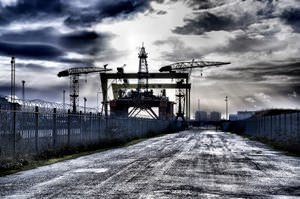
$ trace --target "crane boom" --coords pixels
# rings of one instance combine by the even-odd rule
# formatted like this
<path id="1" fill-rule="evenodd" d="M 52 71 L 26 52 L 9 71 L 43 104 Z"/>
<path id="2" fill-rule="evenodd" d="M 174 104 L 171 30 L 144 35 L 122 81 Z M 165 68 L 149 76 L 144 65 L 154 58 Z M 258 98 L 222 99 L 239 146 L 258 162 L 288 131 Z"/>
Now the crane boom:
<path id="1" fill-rule="evenodd" d="M 82 67 L 72 68 L 62 71 L 59 72 L 57 76 L 60 77 L 64 77 L 72 75 L 76 75 L 92 73 L 96 72 L 100 73 L 101 72 L 110 71 L 113 69 L 108 69 L 106 68 L 107 64 L 106 66 L 105 64 L 103 68 L 97 67 Z"/>
<path id="2" fill-rule="evenodd" d="M 183 62 L 179 62 L 164 66 L 159 69 L 160 72 L 167 72 L 183 70 L 195 68 L 203 68 L 211 66 L 217 66 L 230 64 L 230 62 L 221 62 L 203 61 L 196 61 L 192 60 L 192 61 Z"/>

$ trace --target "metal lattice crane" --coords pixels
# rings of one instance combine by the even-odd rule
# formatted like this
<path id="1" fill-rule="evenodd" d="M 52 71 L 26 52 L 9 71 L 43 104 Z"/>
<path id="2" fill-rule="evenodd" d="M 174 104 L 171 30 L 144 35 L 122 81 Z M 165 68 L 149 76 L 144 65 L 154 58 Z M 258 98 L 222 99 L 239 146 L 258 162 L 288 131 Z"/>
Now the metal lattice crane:
<path id="1" fill-rule="evenodd" d="M 111 71 L 111 69 L 108 69 L 106 68 L 107 64 L 105 64 L 103 68 L 97 67 L 84 67 L 72 68 L 59 72 L 57 76 L 60 77 L 65 77 L 70 76 L 70 101 L 72 105 L 73 112 L 76 112 L 77 106 L 79 103 L 79 76 L 83 74 L 96 73 L 102 73 L 107 71 Z"/>
<path id="2" fill-rule="evenodd" d="M 158 70 L 161 72 L 172 72 L 181 71 L 185 71 L 189 69 L 198 68 L 203 68 L 213 66 L 217 66 L 230 64 L 230 62 L 222 62 L 204 61 L 199 61 L 191 60 L 193 61 L 179 62 L 173 63 L 162 67 Z"/>
<path id="3" fill-rule="evenodd" d="M 171 73 L 180 72 L 186 72 L 191 73 L 192 69 L 197 68 L 204 68 L 214 66 L 218 66 L 230 64 L 230 62 L 224 62 L 204 61 L 195 61 L 194 59 L 191 61 L 186 61 L 173 63 L 162 67 L 158 70 L 161 72 L 167 72 Z M 185 95 L 183 90 L 179 88 L 176 94 L 178 105 L 178 111 L 176 114 L 176 121 L 178 118 L 182 118 L 183 122 L 185 120 L 184 115 L 184 108 L 186 104 L 186 110 L 189 111 L 190 109 L 190 105 L 189 101 L 190 101 L 190 96 Z M 184 80 L 181 80 L 176 83 L 181 84 L 182 84 Z M 184 96 L 187 96 L 189 99 L 184 99 Z M 201 71 L 201 75 L 202 77 L 202 73 Z M 188 81 L 188 80 L 189 79 L 185 80 Z M 188 90 L 184 91 L 187 92 L 187 91 Z"/>

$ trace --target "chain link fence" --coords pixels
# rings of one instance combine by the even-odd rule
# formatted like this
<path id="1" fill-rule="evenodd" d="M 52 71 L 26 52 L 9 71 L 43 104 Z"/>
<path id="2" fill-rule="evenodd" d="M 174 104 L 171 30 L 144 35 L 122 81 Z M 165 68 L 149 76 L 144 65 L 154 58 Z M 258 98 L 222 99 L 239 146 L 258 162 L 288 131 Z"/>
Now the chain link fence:
<path id="1" fill-rule="evenodd" d="M 161 120 L 157 120 L 138 118 L 107 118 L 95 113 L 75 113 L 58 111 L 54 108 L 51 112 L 41 112 L 39 107 L 35 107 L 35 111 L 24 111 L 15 106 L 11 109 L 0 109 L 0 160 L 10 158 L 17 159 L 22 157 L 39 155 L 43 152 L 51 150 L 59 150 L 65 147 L 76 147 L 93 145 L 97 145 L 120 142 L 125 142 L 133 139 L 140 138 L 161 133 L 169 127 L 171 121 Z"/>
<path id="2" fill-rule="evenodd" d="M 259 138 L 265 139 L 271 141 L 275 144 L 283 147 L 284 148 L 289 149 L 293 151 L 300 152 L 300 112 L 296 112 L 294 113 L 287 113 L 275 115 L 271 115 L 258 117 L 254 117 L 246 120 L 236 121 L 230 122 L 230 126 L 226 130 Z"/>

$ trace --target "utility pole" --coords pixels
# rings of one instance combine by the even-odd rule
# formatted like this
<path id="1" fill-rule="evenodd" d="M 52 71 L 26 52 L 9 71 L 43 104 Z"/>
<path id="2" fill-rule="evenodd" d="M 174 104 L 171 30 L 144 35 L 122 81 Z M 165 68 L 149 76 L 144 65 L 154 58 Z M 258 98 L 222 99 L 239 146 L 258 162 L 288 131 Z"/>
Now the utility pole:
<path id="1" fill-rule="evenodd" d="M 63 90 L 63 108 L 65 111 L 65 92 L 67 91 Z"/>
<path id="2" fill-rule="evenodd" d="M 198 99 L 198 111 L 200 111 L 200 99 Z"/>
<path id="3" fill-rule="evenodd" d="M 226 107 L 226 117 L 225 115 L 226 118 L 224 119 L 228 120 L 228 99 L 229 101 L 228 96 L 225 97 Z"/>
<path id="4" fill-rule="evenodd" d="M 13 56 L 11 59 L 11 103 L 14 103 L 15 99 L 15 59 Z"/>
<path id="5" fill-rule="evenodd" d="M 86 103 L 87 99 L 88 98 L 84 97 L 84 113 L 86 113 Z"/>
<path id="6" fill-rule="evenodd" d="M 25 80 L 22 80 L 22 100 L 24 106 L 25 100 Z"/>

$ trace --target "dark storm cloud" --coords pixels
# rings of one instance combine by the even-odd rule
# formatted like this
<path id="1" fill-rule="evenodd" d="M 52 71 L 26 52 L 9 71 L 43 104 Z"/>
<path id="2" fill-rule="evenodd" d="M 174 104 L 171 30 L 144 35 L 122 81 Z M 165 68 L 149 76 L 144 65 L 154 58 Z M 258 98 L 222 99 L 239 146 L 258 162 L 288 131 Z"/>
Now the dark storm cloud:
<path id="1" fill-rule="evenodd" d="M 42 44 L 28 44 L 20 43 L 4 42 L 0 42 L 0 54 L 6 56 L 16 56 L 24 58 L 43 59 L 51 59 L 59 57 L 59 56 L 63 56 L 64 54 L 61 50 L 56 47 L 50 45 Z"/>
<path id="2" fill-rule="evenodd" d="M 78 64 L 82 64 L 85 62 L 76 58 L 70 59 L 62 56 L 69 52 L 74 52 L 78 53 L 82 55 L 88 55 L 93 56 L 106 50 L 110 49 L 112 56 L 117 53 L 115 49 L 111 49 L 110 42 L 113 36 L 111 33 L 100 33 L 93 31 L 72 31 L 69 33 L 62 33 L 55 29 L 51 27 L 42 28 L 42 29 L 22 31 L 6 32 L 0 35 L 0 42 L 5 45 L 0 46 L 0 54 L 5 55 L 10 55 L 19 56 L 25 58 L 45 59 L 69 63 Z M 94 60 L 87 58 L 84 60 L 90 63 Z M 44 47 L 46 49 L 41 49 Z M 38 51 L 35 53 L 36 49 Z"/>
<path id="3" fill-rule="evenodd" d="M 202 1 L 196 0 L 185 0 L 186 3 L 195 10 L 202 10 L 218 7 L 226 4 L 227 1 L 225 0 L 200 0 Z"/>
<path id="4" fill-rule="evenodd" d="M 44 42 L 51 43 L 56 42 L 56 37 L 57 37 L 59 33 L 54 28 L 50 27 L 45 27 L 47 28 L 44 28 L 33 30 L 20 31 L 10 32 L 5 32 L 0 36 L 0 40 L 5 41 L 13 42 L 17 42 L 26 43 L 26 42 L 33 43 L 46 43 Z"/>
<path id="5" fill-rule="evenodd" d="M 61 16 L 64 11 L 64 7 L 61 2 L 60 0 L 52 0 L 48 1 L 36 0 L 20 0 L 14 5 L 7 6 L 5 7 L 1 7 L 1 14 L 7 23 L 13 22 L 14 21 L 18 21 L 29 20 L 34 19 L 39 20 L 43 18 L 48 18 Z"/>
<path id="6" fill-rule="evenodd" d="M 139 0 L 124 0 L 104 1 L 100 0 L 92 1 L 74 1 L 70 2 L 58 0 L 51 0 L 47 1 L 41 0 L 20 0 L 15 4 L 7 6 L 0 6 L 0 14 L 1 12 L 0 23 L 2 25 L 6 25 L 12 22 L 19 21 L 17 22 L 30 21 L 39 21 L 47 19 L 54 19 L 60 17 L 65 18 L 65 24 L 69 26 L 74 27 L 89 26 L 93 24 L 101 21 L 106 18 L 127 18 L 132 15 L 139 12 L 143 12 L 151 8 L 149 1 Z"/>
<path id="7" fill-rule="evenodd" d="M 250 65 L 236 67 L 225 69 L 229 72 L 225 73 L 214 73 L 206 78 L 211 79 L 215 79 L 229 81 L 238 81 L 242 80 L 245 82 L 253 83 L 276 84 L 276 85 L 281 83 L 287 85 L 296 84 L 300 83 L 300 62 L 281 63 L 279 62 L 261 62 Z"/>
<path id="8" fill-rule="evenodd" d="M 250 5 L 240 3 L 247 1 L 242 1 L 229 6 L 230 1 L 223 1 L 207 0 L 201 1 L 191 0 L 187 0 L 184 2 L 198 12 L 194 12 L 194 17 L 186 17 L 184 20 L 185 24 L 183 26 L 179 26 L 175 27 L 172 31 L 177 34 L 189 35 L 192 34 L 201 35 L 207 32 L 214 31 L 231 31 L 241 29 L 246 29 L 250 25 L 264 19 L 268 19 L 276 17 L 274 13 L 276 9 L 275 2 L 278 1 L 268 0 L 261 0 L 253 1 L 253 5 L 255 4 L 262 5 L 258 8 L 253 7 L 248 10 L 250 11 L 244 9 L 244 6 L 248 6 Z M 213 10 L 211 9 L 218 7 L 218 10 Z M 255 13 L 252 9 L 257 9 Z"/>
<path id="9" fill-rule="evenodd" d="M 125 19 L 134 14 L 139 12 L 143 12 L 151 7 L 149 1 L 139 0 L 118 0 L 116 1 L 100 1 L 91 7 L 86 8 L 84 9 L 80 12 L 71 12 L 70 16 L 65 20 L 65 24 L 72 27 L 73 26 L 89 26 L 95 23 L 100 22 L 104 19 L 107 18 L 116 18 L 121 19 L 119 18 Z"/>
<path id="10" fill-rule="evenodd" d="M 246 14 L 242 17 L 240 18 L 236 18 L 232 15 L 227 15 L 219 16 L 210 12 L 203 12 L 193 19 L 188 18 L 184 19 L 185 25 L 176 27 L 176 28 L 172 30 L 174 33 L 179 34 L 198 34 L 200 35 L 210 31 L 218 31 L 223 30 L 228 31 L 246 28 L 249 24 L 250 25 L 253 21 L 251 16 Z"/>
<path id="11" fill-rule="evenodd" d="M 99 33 L 92 31 L 78 31 L 74 32 L 70 32 L 72 33 L 62 35 L 59 39 L 59 43 L 65 48 L 70 51 L 73 51 L 85 54 L 94 55 L 104 50 L 109 46 L 109 42 L 108 42 L 112 37 L 113 36 L 109 34 Z"/>
<path id="12" fill-rule="evenodd" d="M 161 4 L 162 4 L 178 2 L 180 1 L 183 2 L 190 7 L 191 7 L 195 10 L 201 10 L 218 7 L 223 5 L 226 4 L 227 1 L 225 0 L 150 0 Z"/>
<path id="13" fill-rule="evenodd" d="M 280 64 L 281 63 L 270 63 L 264 62 L 260 63 L 256 63 L 246 67 L 237 67 L 229 69 L 227 70 L 232 71 L 237 71 L 243 73 L 250 73 L 254 75 L 252 76 L 259 77 L 260 81 L 265 79 L 262 77 L 269 76 L 286 76 L 294 78 L 290 80 L 298 80 L 300 84 L 300 60 L 299 62 L 289 63 L 288 64 L 284 63 Z"/>
<path id="14" fill-rule="evenodd" d="M 282 19 L 293 28 L 296 32 L 300 32 L 300 8 L 291 8 L 286 10 L 282 13 L 281 18 Z"/>

